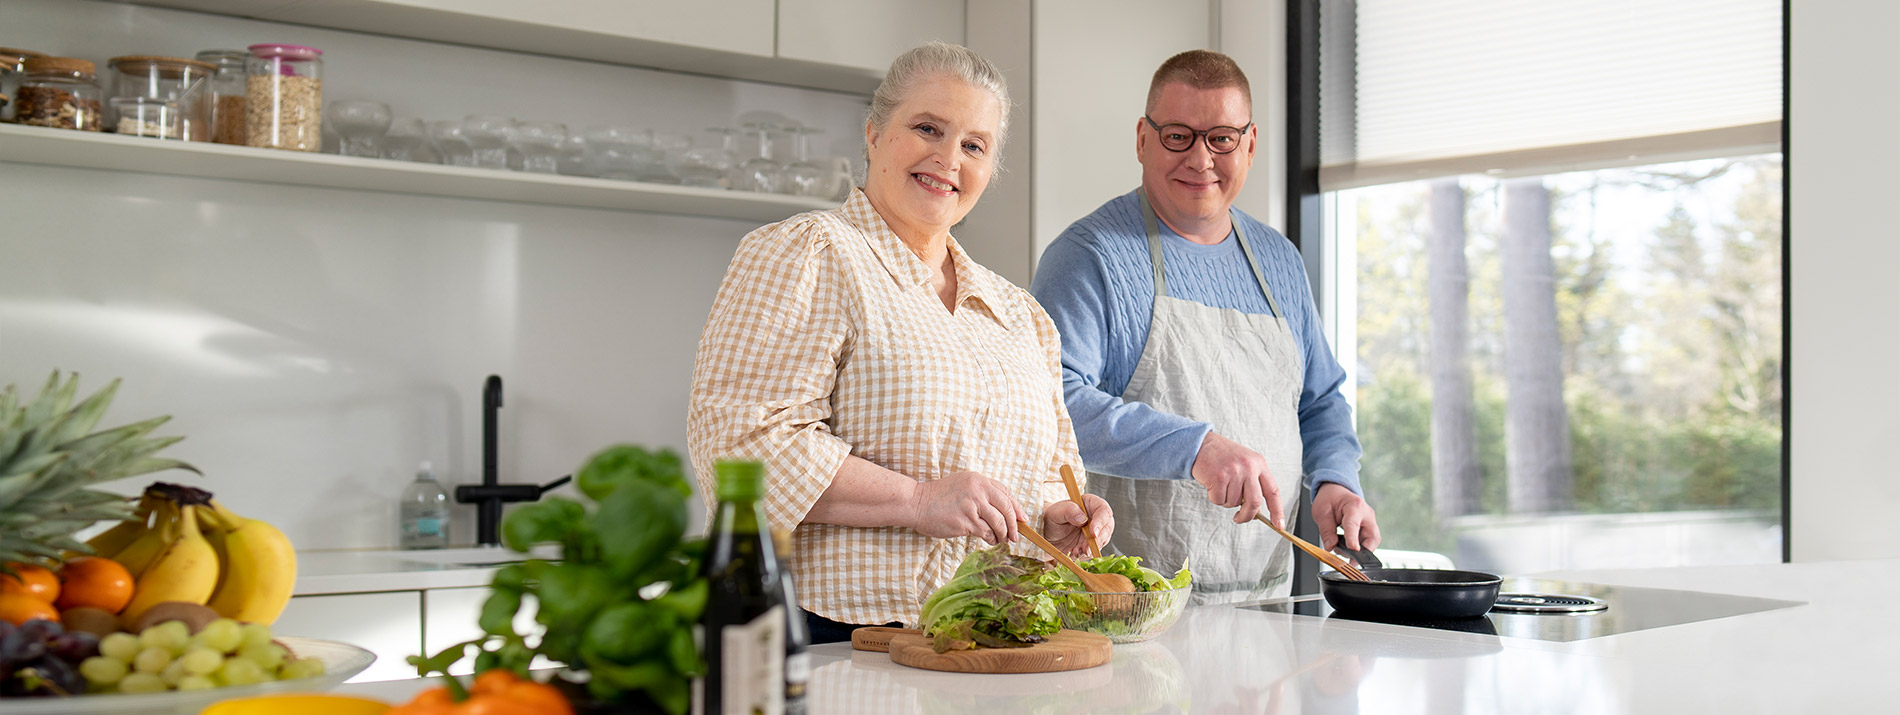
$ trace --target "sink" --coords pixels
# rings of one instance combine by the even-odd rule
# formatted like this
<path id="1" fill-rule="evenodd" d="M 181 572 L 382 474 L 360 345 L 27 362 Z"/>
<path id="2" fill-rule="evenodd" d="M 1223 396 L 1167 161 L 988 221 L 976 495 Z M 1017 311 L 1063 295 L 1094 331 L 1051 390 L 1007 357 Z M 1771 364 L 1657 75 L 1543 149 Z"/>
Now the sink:
<path id="1" fill-rule="evenodd" d="M 500 547 L 480 547 L 398 551 L 390 552 L 390 556 L 403 560 L 422 563 L 476 566 L 508 564 L 534 558 L 554 560 L 560 558 L 560 546 L 553 544 L 534 546 L 527 555 Z"/>

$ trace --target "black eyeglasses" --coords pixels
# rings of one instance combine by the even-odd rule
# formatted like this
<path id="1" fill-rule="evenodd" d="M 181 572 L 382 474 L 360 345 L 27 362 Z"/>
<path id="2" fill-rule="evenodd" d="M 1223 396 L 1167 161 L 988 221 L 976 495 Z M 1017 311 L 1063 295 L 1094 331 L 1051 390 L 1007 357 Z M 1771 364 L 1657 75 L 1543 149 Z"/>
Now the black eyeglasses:
<path id="1" fill-rule="evenodd" d="M 1242 136 L 1254 123 L 1249 121 L 1245 126 L 1237 128 L 1229 126 L 1217 126 L 1203 131 L 1194 129 L 1184 124 L 1173 123 L 1164 125 L 1156 123 L 1152 118 L 1144 115 L 1144 119 L 1156 130 L 1161 144 L 1166 149 L 1173 152 L 1185 152 L 1192 148 L 1197 139 L 1204 139 L 1209 151 L 1215 154 L 1225 154 L 1233 151 L 1240 145 Z"/>

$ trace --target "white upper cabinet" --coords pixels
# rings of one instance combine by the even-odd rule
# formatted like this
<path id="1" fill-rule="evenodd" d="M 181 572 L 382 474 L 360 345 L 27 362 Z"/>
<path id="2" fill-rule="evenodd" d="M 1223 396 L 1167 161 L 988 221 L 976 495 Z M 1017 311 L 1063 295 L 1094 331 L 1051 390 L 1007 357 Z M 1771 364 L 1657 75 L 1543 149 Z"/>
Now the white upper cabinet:
<path id="1" fill-rule="evenodd" d="M 932 39 L 963 45 L 965 2 L 938 0 L 778 0 L 778 54 L 779 58 L 858 68 L 881 75 L 899 53 Z"/>

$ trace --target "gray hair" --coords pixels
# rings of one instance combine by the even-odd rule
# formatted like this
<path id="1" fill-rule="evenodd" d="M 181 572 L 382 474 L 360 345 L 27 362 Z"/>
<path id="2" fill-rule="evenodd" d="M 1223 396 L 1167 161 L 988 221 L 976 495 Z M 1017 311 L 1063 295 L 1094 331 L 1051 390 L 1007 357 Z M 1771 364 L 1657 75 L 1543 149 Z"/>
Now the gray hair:
<path id="1" fill-rule="evenodd" d="M 999 151 L 1007 134 L 1010 103 L 1005 76 L 993 63 L 966 47 L 937 41 L 932 41 L 902 53 L 893 61 L 885 77 L 873 94 L 867 118 L 870 123 L 881 130 L 887 126 L 893 112 L 918 84 L 938 76 L 948 75 L 992 94 L 997 101 L 1001 112 L 996 147 Z"/>

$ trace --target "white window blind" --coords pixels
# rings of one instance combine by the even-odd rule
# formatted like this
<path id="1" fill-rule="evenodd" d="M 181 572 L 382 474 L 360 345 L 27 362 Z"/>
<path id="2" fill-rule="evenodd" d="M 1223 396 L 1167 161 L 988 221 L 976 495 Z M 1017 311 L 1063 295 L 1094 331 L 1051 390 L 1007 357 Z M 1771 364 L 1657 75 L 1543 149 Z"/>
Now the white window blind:
<path id="1" fill-rule="evenodd" d="M 1782 4 L 1777 0 L 1359 0 L 1324 16 L 1349 27 L 1324 27 L 1323 73 L 1323 186 L 1329 190 L 1464 173 L 1533 173 L 1778 150 L 1782 104 Z"/>

